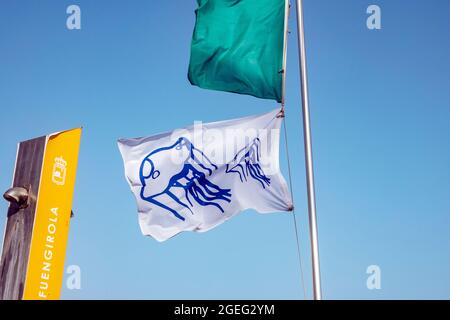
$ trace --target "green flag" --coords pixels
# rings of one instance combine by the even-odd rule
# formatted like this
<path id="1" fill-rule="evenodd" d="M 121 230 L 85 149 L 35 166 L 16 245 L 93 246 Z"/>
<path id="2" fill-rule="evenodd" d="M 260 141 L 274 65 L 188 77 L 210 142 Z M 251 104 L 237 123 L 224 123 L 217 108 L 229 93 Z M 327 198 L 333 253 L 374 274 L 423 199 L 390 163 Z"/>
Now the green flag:
<path id="1" fill-rule="evenodd" d="M 188 76 L 190 83 L 202 88 L 246 94 L 265 99 L 273 99 L 281 102 L 282 96 L 283 60 L 285 12 L 285 0 L 197 0 L 196 23 L 193 35 Z"/>

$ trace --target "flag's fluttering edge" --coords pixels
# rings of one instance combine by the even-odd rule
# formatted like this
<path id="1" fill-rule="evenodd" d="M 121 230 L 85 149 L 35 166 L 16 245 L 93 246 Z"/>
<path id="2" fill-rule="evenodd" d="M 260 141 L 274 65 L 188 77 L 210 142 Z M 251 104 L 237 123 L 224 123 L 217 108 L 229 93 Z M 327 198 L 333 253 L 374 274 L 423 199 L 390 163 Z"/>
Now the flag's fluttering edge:
<path id="1" fill-rule="evenodd" d="M 283 52 L 285 36 L 284 28 L 285 22 L 286 0 L 197 0 L 196 22 L 192 40 L 190 62 L 188 76 L 191 83 L 202 88 L 246 94 L 266 99 L 274 99 L 281 103 L 282 95 L 282 86 Z"/>
<path id="2" fill-rule="evenodd" d="M 279 109 L 265 114 L 238 119 L 204 124 L 198 123 L 190 127 L 149 137 L 132 139 L 119 139 L 118 144 L 123 158 L 126 178 L 137 200 L 140 227 L 144 235 L 149 235 L 159 241 L 163 241 L 183 231 L 194 231 L 203 232 L 213 228 L 245 209 L 253 209 L 261 213 L 292 211 L 292 201 L 285 180 L 279 170 L 279 147 L 281 118 L 277 117 Z"/>

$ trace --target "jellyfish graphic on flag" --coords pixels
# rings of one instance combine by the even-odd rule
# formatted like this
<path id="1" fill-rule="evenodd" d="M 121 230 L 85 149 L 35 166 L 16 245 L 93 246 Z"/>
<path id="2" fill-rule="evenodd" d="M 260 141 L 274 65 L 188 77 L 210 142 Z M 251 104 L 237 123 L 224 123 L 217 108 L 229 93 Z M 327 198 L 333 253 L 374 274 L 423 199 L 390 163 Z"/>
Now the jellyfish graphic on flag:
<path id="1" fill-rule="evenodd" d="M 191 214 L 195 214 L 192 210 L 193 204 L 195 202 L 202 206 L 213 206 L 223 213 L 224 211 L 221 202 L 231 202 L 231 189 L 223 189 L 219 186 L 211 182 L 208 178 L 218 167 L 214 164 L 199 150 L 195 148 L 187 138 L 181 137 L 173 145 L 156 149 L 143 159 L 140 169 L 140 178 L 142 186 L 141 188 L 140 197 L 144 200 L 154 204 L 170 212 L 177 218 L 184 221 L 185 219 L 177 209 L 169 206 L 167 201 L 163 200 L 168 198 L 173 200 L 175 204 L 187 209 Z M 161 153 L 171 152 L 174 150 L 184 154 L 186 159 L 180 165 L 164 166 L 164 161 L 158 162 L 166 157 Z M 183 197 L 177 196 L 176 188 L 180 191 Z"/>

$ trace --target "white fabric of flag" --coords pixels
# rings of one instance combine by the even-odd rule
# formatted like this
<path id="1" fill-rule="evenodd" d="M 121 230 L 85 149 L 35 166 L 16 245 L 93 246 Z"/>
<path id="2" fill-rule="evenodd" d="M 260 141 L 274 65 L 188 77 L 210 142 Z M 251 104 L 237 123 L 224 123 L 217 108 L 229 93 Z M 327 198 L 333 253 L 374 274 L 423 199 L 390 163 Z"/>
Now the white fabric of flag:
<path id="1" fill-rule="evenodd" d="M 148 137 L 131 139 L 119 139 L 118 144 L 124 163 L 126 178 L 137 201 L 139 225 L 143 234 L 154 238 L 159 241 L 164 241 L 183 231 L 203 232 L 212 229 L 245 209 L 253 209 L 261 213 L 292 211 L 292 200 L 285 180 L 280 172 L 279 161 L 279 152 L 280 130 L 282 119 L 279 115 L 279 108 L 265 114 L 237 119 L 210 123 L 196 123 L 190 127 Z"/>

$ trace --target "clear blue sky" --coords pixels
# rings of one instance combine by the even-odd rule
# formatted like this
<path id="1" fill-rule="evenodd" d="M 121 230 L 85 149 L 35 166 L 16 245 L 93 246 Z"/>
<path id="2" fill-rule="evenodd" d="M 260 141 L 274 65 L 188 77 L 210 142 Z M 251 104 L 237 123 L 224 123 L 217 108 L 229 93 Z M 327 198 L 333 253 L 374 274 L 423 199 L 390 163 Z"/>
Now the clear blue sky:
<path id="1" fill-rule="evenodd" d="M 302 299 L 292 219 L 289 214 L 260 215 L 251 211 L 243 213 L 208 233 L 185 233 L 162 244 L 142 236 L 138 227 L 135 201 L 124 178 L 122 161 L 116 145 L 116 138 L 148 135 L 192 124 L 194 120 L 213 121 L 266 112 L 277 106 L 274 102 L 232 94 L 205 90 L 190 86 L 186 78 L 196 2 L 192 0 L 163 1 L 5 0 L 0 3 L 0 190 L 10 187 L 17 142 L 34 137 L 80 125 L 84 125 L 74 204 L 75 217 L 72 221 L 66 265 L 78 264 L 82 271 L 82 290 L 63 289 L 64 299 L 106 298 L 185 299 L 245 298 Z M 450 298 L 450 40 L 450 2 L 445 0 L 372 0 L 304 0 L 316 179 L 319 235 L 324 297 L 332 299 Z M 299 89 L 295 16 L 291 13 L 287 78 L 287 119 L 294 176 L 294 189 L 307 290 L 311 298 L 311 277 Z M 376 3 L 382 8 L 382 31 L 371 31 L 366 28 L 366 7 Z M 66 7 L 77 3 L 82 9 L 82 31 L 66 30 Z M 382 273 L 382 289 L 371 291 L 366 288 L 366 267 L 373 264 L 380 265 Z M 0 230 L 4 229 L 7 203 L 0 200 Z M 285 153 L 282 149 L 283 170 L 287 177 Z"/>

